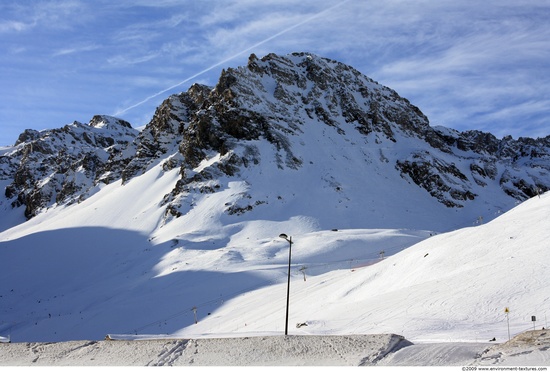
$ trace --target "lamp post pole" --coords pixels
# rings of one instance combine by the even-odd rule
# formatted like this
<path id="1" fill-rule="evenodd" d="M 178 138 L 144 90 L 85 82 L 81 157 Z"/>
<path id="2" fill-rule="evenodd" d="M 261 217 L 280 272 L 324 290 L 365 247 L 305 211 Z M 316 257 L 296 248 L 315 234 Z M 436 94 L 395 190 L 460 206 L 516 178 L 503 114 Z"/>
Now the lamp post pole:
<path id="1" fill-rule="evenodd" d="M 290 281 L 291 259 L 292 238 L 288 236 L 285 234 L 280 234 L 279 237 L 289 242 L 289 253 L 288 270 L 287 291 L 286 306 L 286 310 L 285 331 L 285 336 L 288 335 L 288 330 L 289 308 L 289 303 L 290 285 Z"/>

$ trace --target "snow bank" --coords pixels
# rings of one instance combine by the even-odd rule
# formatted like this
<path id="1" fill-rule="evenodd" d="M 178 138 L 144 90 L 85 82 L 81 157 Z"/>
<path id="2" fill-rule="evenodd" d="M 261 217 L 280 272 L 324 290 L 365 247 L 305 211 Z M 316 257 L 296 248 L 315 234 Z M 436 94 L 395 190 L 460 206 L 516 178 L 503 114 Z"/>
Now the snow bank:
<path id="1" fill-rule="evenodd" d="M 165 339 L 104 341 L 75 341 L 55 343 L 24 343 L 0 344 L 0 365 L 7 366 L 178 366 L 186 365 L 203 366 L 469 366 L 495 365 L 506 366 L 546 366 L 550 364 L 550 334 L 543 330 L 526 332 L 503 344 L 479 343 L 427 343 L 413 344 L 401 336 L 393 334 L 381 334 L 334 336 L 268 336 L 227 338 Z"/>
<path id="2" fill-rule="evenodd" d="M 202 339 L 178 339 L 131 341 L 76 341 L 56 343 L 17 343 L 0 345 L 0 365 L 48 365 L 83 366 L 87 365 L 132 366 L 195 365 L 199 366 L 272 365 L 334 365 L 345 366 L 372 365 L 393 350 L 411 344 L 401 336 L 391 334 L 385 335 L 315 336 L 282 336 Z"/>
<path id="3" fill-rule="evenodd" d="M 525 365 L 531 365 L 550 366 L 550 331 L 542 329 L 524 332 L 516 336 L 507 342 L 493 346 L 484 352 L 480 357 L 480 363 L 485 365 L 496 364 L 503 364 L 520 366 Z"/>

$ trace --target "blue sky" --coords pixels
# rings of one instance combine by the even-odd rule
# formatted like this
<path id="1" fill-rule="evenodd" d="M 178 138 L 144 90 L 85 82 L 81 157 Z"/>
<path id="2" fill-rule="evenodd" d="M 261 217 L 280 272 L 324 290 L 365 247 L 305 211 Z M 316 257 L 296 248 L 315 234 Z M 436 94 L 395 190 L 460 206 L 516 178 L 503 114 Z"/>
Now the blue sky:
<path id="1" fill-rule="evenodd" d="M 86 123 L 96 114 L 114 115 L 127 120 L 136 128 L 151 120 L 155 108 L 171 94 L 187 90 L 192 83 L 215 84 L 222 68 L 245 65 L 251 52 L 261 57 L 269 53 L 285 54 L 300 51 L 309 52 L 348 64 L 407 98 L 427 115 L 432 125 L 441 125 L 462 131 L 473 129 L 490 132 L 500 138 L 506 135 L 536 137 L 550 136 L 550 0 L 388 0 L 380 1 L 358 0 L 133 0 L 56 0 L 1 0 L 0 5 L 0 145 L 11 145 L 25 128 L 42 129 L 60 127 L 75 120 Z"/>

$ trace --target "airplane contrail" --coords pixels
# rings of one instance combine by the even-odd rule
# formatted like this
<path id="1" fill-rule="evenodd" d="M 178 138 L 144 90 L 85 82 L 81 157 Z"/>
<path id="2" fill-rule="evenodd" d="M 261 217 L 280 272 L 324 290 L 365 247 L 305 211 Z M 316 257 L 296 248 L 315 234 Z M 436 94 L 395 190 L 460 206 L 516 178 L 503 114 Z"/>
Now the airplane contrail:
<path id="1" fill-rule="evenodd" d="M 237 53 L 214 64 L 189 77 L 182 81 L 158 92 L 146 98 L 141 101 L 115 113 L 114 116 L 120 115 L 143 104 L 156 97 L 182 85 L 195 78 L 239 56 L 280 36 L 313 20 L 320 17 L 334 9 L 343 5 L 352 0 L 345 0 L 341 2 L 317 13 L 265 39 Z"/>

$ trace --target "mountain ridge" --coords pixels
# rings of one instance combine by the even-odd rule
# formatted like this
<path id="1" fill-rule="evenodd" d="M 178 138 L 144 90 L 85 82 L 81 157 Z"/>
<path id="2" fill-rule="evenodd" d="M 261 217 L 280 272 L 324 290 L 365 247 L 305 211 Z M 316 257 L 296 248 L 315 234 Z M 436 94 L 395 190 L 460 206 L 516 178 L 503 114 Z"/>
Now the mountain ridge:
<path id="1" fill-rule="evenodd" d="M 369 163 L 384 169 L 376 177 L 387 177 L 388 172 L 398 172 L 400 181 L 416 185 L 447 208 L 463 209 L 473 203 L 491 204 L 489 214 L 508 209 L 514 204 L 550 189 L 550 136 L 537 139 L 506 137 L 499 141 L 492 134 L 475 131 L 460 132 L 442 127 L 432 128 L 427 118 L 418 108 L 389 88 L 383 86 L 351 67 L 335 61 L 306 53 L 295 53 L 285 56 L 270 54 L 260 59 L 252 53 L 246 66 L 223 70 L 215 87 L 193 84 L 187 91 L 170 96 L 157 109 L 150 123 L 139 133 L 123 120 L 103 115 L 94 116 L 88 125 L 76 122 L 58 129 L 43 131 L 28 130 L 22 133 L 15 145 L 0 152 L 0 178 L 5 186 L 3 209 L 24 207 L 27 220 L 49 207 L 85 200 L 100 185 L 121 180 L 124 184 L 145 172 L 156 163 L 162 162 L 165 171 L 178 168 L 181 176 L 170 193 L 162 196 L 166 220 L 183 216 L 191 191 L 212 193 L 223 187 L 217 178 L 224 177 L 237 179 L 256 167 L 265 167 L 267 162 L 275 162 L 273 170 L 265 168 L 264 174 L 281 172 L 285 169 L 303 170 L 317 158 L 333 173 L 316 180 L 318 184 L 327 184 L 337 193 L 346 194 L 338 170 L 346 161 L 346 156 L 336 161 L 334 154 L 340 152 L 338 148 L 311 150 L 316 146 L 358 146 L 347 157 L 363 158 L 350 172 L 372 172 Z M 257 197 L 248 204 L 230 206 L 228 213 L 245 213 L 268 201 Z M 357 195 L 342 195 L 339 205 L 345 199 L 357 201 Z M 478 200 L 486 194 L 496 194 L 495 200 Z M 354 182 L 366 182 L 358 177 Z M 317 142 L 309 141 L 317 135 Z M 198 166 L 215 159 L 206 166 Z"/>

